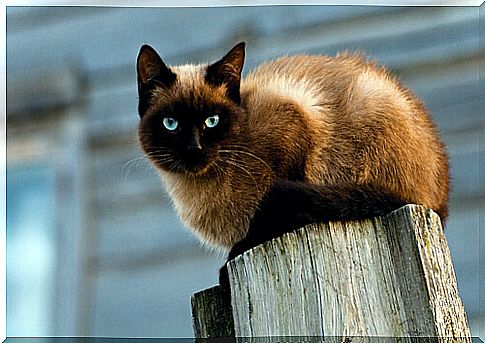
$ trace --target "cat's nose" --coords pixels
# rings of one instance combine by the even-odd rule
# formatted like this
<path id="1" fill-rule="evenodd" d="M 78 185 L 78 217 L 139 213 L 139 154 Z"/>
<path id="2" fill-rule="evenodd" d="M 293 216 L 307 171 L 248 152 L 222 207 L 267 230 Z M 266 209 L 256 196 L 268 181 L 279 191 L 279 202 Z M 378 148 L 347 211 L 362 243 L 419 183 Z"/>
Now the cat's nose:
<path id="1" fill-rule="evenodd" d="M 202 147 L 199 142 L 192 141 L 189 145 L 188 144 L 187 150 L 191 152 L 197 152 L 202 150 Z"/>
<path id="2" fill-rule="evenodd" d="M 187 150 L 193 152 L 197 152 L 202 150 L 202 147 L 200 141 L 200 134 L 198 129 L 196 128 L 194 128 L 192 132 L 192 135 L 191 140 L 187 148 Z"/>

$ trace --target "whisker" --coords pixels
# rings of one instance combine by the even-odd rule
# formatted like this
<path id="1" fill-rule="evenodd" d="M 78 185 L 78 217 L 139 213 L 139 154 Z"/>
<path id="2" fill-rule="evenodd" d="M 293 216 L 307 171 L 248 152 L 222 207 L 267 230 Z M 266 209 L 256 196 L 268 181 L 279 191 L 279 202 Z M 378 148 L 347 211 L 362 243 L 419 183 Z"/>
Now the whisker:
<path id="1" fill-rule="evenodd" d="M 141 162 L 145 159 L 145 156 L 139 156 L 141 157 L 134 158 L 124 163 L 121 169 L 122 174 L 124 174 L 124 179 L 126 180 L 128 176 L 130 171 L 133 167 L 137 168 Z"/>
<path id="2" fill-rule="evenodd" d="M 248 166 L 247 163 L 243 163 L 239 158 L 238 160 L 238 156 L 233 156 L 227 155 L 229 156 L 222 156 L 221 160 L 224 161 L 230 161 L 248 169 L 250 169 L 252 174 L 255 175 L 264 175 L 268 169 L 265 169 L 263 170 L 259 168 L 253 168 L 252 166 Z"/>
<path id="3" fill-rule="evenodd" d="M 122 174 L 124 174 L 124 179 L 126 180 L 128 176 L 131 169 L 134 168 L 138 168 L 139 164 L 147 158 L 169 158 L 171 155 L 172 149 L 163 147 L 155 147 L 148 152 L 144 152 L 142 156 L 134 157 L 136 158 L 131 159 L 124 163 L 121 169 Z"/>
<path id="4" fill-rule="evenodd" d="M 223 176 L 226 172 L 223 167 L 218 164 L 216 160 L 214 163 L 214 166 L 218 169 L 216 170 L 220 172 L 218 174 L 217 172 L 215 173 L 221 176 Z"/>
<path id="5" fill-rule="evenodd" d="M 172 161 L 172 162 L 168 169 L 169 172 L 178 173 L 179 173 L 182 169 L 178 164 L 176 161 Z"/>
<path id="6" fill-rule="evenodd" d="M 255 186 L 257 191 L 259 192 L 259 188 L 256 180 L 254 177 L 247 169 L 240 165 L 236 162 L 232 160 L 220 160 L 231 165 L 242 170 L 248 175 L 250 176 Z"/>
<path id="7" fill-rule="evenodd" d="M 257 160 L 263 164 L 266 168 L 271 169 L 271 168 L 268 163 L 259 157 L 250 152 L 246 151 L 229 149 L 221 149 L 218 151 L 222 153 L 226 153 L 243 154 L 249 156 Z"/>

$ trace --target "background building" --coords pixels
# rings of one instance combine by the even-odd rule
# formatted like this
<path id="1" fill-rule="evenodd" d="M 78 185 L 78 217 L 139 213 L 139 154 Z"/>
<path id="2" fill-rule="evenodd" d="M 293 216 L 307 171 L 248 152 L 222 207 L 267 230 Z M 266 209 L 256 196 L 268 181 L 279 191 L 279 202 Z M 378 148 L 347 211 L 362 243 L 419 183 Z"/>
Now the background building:
<path id="1" fill-rule="evenodd" d="M 485 325 L 480 309 L 485 307 L 485 302 L 479 291 L 483 276 L 483 235 L 485 228 L 479 217 L 485 203 L 485 183 L 478 173 L 484 166 L 484 118 L 479 99 L 484 97 L 483 78 L 479 79 L 479 64 L 485 58 L 479 43 L 479 20 L 484 14 L 478 7 L 262 6 L 256 7 L 180 8 L 7 7 L 7 336 L 116 336 L 191 337 L 190 294 L 216 283 L 218 270 L 224 259 L 224 255 L 206 250 L 179 224 L 157 175 L 144 159 L 136 141 L 137 109 L 135 62 L 140 46 L 147 43 L 155 47 L 168 64 L 215 61 L 242 39 L 247 42 L 246 72 L 264 60 L 284 54 L 300 53 L 333 54 L 342 50 L 360 50 L 392 69 L 425 101 L 437 124 L 450 153 L 452 176 L 451 211 L 446 231 L 457 273 L 459 290 L 471 321 L 474 334 L 479 335 L 479 324 Z"/>

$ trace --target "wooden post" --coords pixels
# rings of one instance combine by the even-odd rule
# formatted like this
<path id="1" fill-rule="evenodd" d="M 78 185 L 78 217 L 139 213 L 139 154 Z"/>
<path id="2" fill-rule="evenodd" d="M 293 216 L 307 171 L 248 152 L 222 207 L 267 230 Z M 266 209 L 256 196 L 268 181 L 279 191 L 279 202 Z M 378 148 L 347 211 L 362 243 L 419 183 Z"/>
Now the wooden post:
<path id="1" fill-rule="evenodd" d="M 432 337 L 443 338 L 460 337 L 465 341 L 471 341 L 466 315 L 457 291 L 456 280 L 448 247 L 439 218 L 434 212 L 415 205 L 408 205 L 384 217 L 352 222 L 335 222 L 310 225 L 254 248 L 237 257 L 228 264 L 231 289 L 231 296 L 232 312 L 235 337 L 286 336 L 329 336 Z M 193 300 L 193 314 L 196 337 L 233 336 L 231 323 L 225 325 L 231 329 L 222 334 L 215 335 L 200 330 L 200 322 L 215 310 L 204 305 L 215 300 L 196 301 L 212 291 L 207 290 L 194 295 Z"/>
<path id="2" fill-rule="evenodd" d="M 216 286 L 197 293 L 192 296 L 192 310 L 194 334 L 196 338 L 209 338 L 230 337 L 234 337 L 234 328 L 230 297 L 227 293 L 222 290 L 220 286 Z"/>

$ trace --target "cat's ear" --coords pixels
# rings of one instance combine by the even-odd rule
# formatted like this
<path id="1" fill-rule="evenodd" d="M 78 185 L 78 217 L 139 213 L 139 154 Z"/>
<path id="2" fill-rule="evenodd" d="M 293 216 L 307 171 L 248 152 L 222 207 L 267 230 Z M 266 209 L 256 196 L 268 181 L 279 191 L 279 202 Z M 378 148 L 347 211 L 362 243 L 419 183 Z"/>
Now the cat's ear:
<path id="1" fill-rule="evenodd" d="M 144 92 L 152 87 L 156 84 L 166 87 L 168 87 L 176 80 L 176 75 L 168 68 L 154 49 L 148 45 L 143 45 L 140 50 L 137 60 L 138 93 L 140 98 L 144 95 Z"/>
<path id="2" fill-rule="evenodd" d="M 228 96 L 233 100 L 238 103 L 240 102 L 240 95 L 239 91 L 240 87 L 241 74 L 244 62 L 245 54 L 245 42 L 240 42 L 235 46 L 220 60 L 208 66 L 206 78 L 207 82 L 217 85 L 226 84 L 228 91 Z"/>

